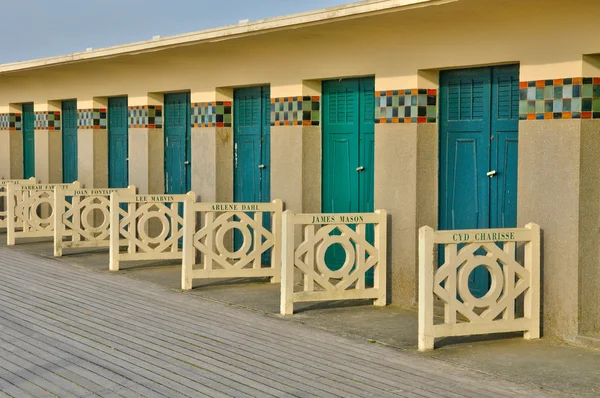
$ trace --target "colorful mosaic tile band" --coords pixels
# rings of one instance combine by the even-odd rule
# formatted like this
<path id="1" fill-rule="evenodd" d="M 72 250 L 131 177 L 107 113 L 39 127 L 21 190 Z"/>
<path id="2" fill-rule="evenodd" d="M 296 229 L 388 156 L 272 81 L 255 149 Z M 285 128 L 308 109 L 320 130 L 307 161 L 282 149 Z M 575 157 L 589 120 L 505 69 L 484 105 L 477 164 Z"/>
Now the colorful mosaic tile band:
<path id="1" fill-rule="evenodd" d="M 132 106 L 128 107 L 128 122 L 130 128 L 162 128 L 163 124 L 163 106 L 148 105 L 143 106 Z"/>
<path id="2" fill-rule="evenodd" d="M 78 129 L 107 129 L 107 110 L 104 108 L 98 108 L 94 109 L 78 109 Z"/>
<path id="3" fill-rule="evenodd" d="M 20 113 L 9 113 L 9 130 L 14 131 L 21 131 L 22 129 L 22 114 Z"/>
<path id="4" fill-rule="evenodd" d="M 7 113 L 3 113 L 1 114 L 0 115 L 0 130 L 9 130 L 10 126 L 10 115 Z"/>
<path id="5" fill-rule="evenodd" d="M 232 102 L 228 101 L 216 101 L 214 102 L 193 103 L 191 109 L 191 127 L 232 127 Z"/>
<path id="6" fill-rule="evenodd" d="M 300 125 L 307 126 L 319 126 L 320 122 L 320 96 L 303 96 L 300 97 L 271 98 L 271 126 L 296 126 Z"/>
<path id="7" fill-rule="evenodd" d="M 375 121 L 377 123 L 436 123 L 437 119 L 437 90 L 433 89 L 407 89 L 403 90 L 396 90 L 380 91 L 376 92 Z"/>
<path id="8" fill-rule="evenodd" d="M 600 119 L 600 78 L 582 77 L 584 78 L 571 78 L 520 82 L 520 120 L 572 119 Z"/>
<path id="9" fill-rule="evenodd" d="M 34 113 L 34 130 L 42 130 L 59 131 L 61 128 L 61 115 L 60 111 L 39 111 Z"/>

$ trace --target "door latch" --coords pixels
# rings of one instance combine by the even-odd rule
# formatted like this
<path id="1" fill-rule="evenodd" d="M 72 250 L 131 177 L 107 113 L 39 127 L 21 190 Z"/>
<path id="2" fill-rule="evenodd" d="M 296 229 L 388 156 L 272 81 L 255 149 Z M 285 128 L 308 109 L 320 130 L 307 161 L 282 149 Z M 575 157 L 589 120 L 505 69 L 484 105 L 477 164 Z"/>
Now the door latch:
<path id="1" fill-rule="evenodd" d="M 261 164 L 257 167 L 260 169 L 264 169 L 267 167 L 263 164 Z"/>
<path id="2" fill-rule="evenodd" d="M 128 162 L 129 162 L 129 158 L 126 158 L 125 161 Z"/>
<path id="3" fill-rule="evenodd" d="M 185 161 L 184 164 L 186 165 L 190 165 L 190 161 Z"/>
<path id="4" fill-rule="evenodd" d="M 492 170 L 491 172 L 490 170 L 487 174 L 487 176 L 491 178 L 497 174 L 496 170 Z"/>
<path id="5" fill-rule="evenodd" d="M 365 170 L 366 169 L 362 166 L 361 166 L 357 168 L 356 169 L 357 172 L 361 172 Z"/>

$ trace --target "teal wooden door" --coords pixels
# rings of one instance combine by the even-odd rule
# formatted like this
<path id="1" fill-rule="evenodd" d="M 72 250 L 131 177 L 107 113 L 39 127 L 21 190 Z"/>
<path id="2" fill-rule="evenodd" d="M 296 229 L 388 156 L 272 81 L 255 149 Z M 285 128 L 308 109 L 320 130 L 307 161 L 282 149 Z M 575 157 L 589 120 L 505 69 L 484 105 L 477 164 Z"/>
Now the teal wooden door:
<path id="1" fill-rule="evenodd" d="M 108 135 L 109 157 L 109 188 L 126 188 L 128 184 L 128 103 L 127 97 L 115 97 L 108 100 Z"/>
<path id="2" fill-rule="evenodd" d="M 78 127 L 77 100 L 62 101 L 62 142 L 63 156 L 62 160 L 63 172 L 63 183 L 71 183 L 77 180 L 78 176 L 78 142 L 77 137 Z"/>
<path id="3" fill-rule="evenodd" d="M 270 202 L 270 116 L 271 110 L 269 85 L 236 89 L 234 93 L 234 202 Z M 234 232 L 234 249 L 238 250 L 241 246 L 243 239 L 239 231 Z M 262 221 L 265 228 L 270 229 L 271 218 L 266 213 Z M 270 250 L 264 253 L 261 260 L 263 264 L 270 264 Z"/>
<path id="4" fill-rule="evenodd" d="M 191 189 L 190 159 L 190 132 L 191 128 L 190 113 L 190 100 L 189 93 L 176 93 L 174 94 L 165 94 L 164 101 L 165 108 L 164 113 L 165 157 L 165 193 L 174 194 L 183 194 L 187 192 Z"/>
<path id="5" fill-rule="evenodd" d="M 35 151 L 34 128 L 35 120 L 33 103 L 27 103 L 22 105 L 22 118 L 23 124 L 22 128 L 23 136 L 23 155 L 24 177 L 26 179 L 33 177 L 35 177 Z"/>
<path id="6" fill-rule="evenodd" d="M 268 202 L 270 198 L 270 90 L 269 86 L 236 89 L 234 95 L 234 201 L 239 202 Z"/>
<path id="7" fill-rule="evenodd" d="M 374 176 L 374 112 L 375 102 L 374 77 L 328 81 L 323 82 L 323 120 L 322 209 L 324 213 L 373 212 Z M 338 245 L 332 245 L 326 255 L 327 264 L 333 269 L 340 269 L 345 259 L 345 251 Z M 373 241 L 373 229 L 369 228 L 367 232 L 368 238 Z"/>
<path id="8" fill-rule="evenodd" d="M 440 229 L 467 229 L 516 227 L 517 191 L 519 71 L 518 66 L 491 67 L 441 72 L 440 79 L 440 198 L 439 221 Z M 485 295 L 489 288 L 489 273 L 482 267 L 477 267 L 470 276 L 470 289 L 476 298 Z"/>

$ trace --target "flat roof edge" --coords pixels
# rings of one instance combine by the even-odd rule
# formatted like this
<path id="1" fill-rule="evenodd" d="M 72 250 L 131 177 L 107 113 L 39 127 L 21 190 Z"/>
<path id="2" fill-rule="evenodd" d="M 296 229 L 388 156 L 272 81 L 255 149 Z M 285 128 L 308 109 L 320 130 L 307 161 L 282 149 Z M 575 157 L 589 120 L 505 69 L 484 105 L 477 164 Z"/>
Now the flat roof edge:
<path id="1" fill-rule="evenodd" d="M 354 18 L 365 15 L 389 12 L 398 9 L 411 9 L 455 2 L 460 0 L 372 0 L 301 13 L 233 25 L 150 40 L 109 47 L 64 55 L 5 64 L 0 64 L 0 74 L 61 65 L 76 62 L 155 51 L 181 46 L 205 42 L 215 42 L 253 35 L 268 31 L 326 23 L 330 21 Z"/>

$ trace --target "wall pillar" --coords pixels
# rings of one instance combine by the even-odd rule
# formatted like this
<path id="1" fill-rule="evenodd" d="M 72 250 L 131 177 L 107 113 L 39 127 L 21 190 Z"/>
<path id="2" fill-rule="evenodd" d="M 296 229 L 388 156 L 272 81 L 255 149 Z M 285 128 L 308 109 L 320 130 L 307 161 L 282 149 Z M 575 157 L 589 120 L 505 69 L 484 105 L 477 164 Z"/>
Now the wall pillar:
<path id="1" fill-rule="evenodd" d="M 582 70 L 573 70 L 573 76 L 544 76 L 535 81 L 534 66 L 522 68 L 520 104 L 519 146 L 518 222 L 520 226 L 532 221 L 541 225 L 543 237 L 542 252 L 542 320 L 544 334 L 561 338 L 568 341 L 577 341 L 582 336 L 600 334 L 600 294 L 598 288 L 600 281 L 600 266 L 598 242 L 600 235 L 600 78 L 582 77 Z M 527 73 L 523 79 L 523 69 Z"/>
<path id="2" fill-rule="evenodd" d="M 199 196 L 202 201 L 211 202 L 219 201 L 224 202 L 233 202 L 233 145 L 232 110 L 233 90 L 228 88 L 210 92 L 191 92 L 191 143 L 192 147 L 191 154 L 192 190 Z"/>
<path id="3" fill-rule="evenodd" d="M 320 117 L 321 81 L 305 81 L 302 85 L 288 86 L 276 86 L 271 88 L 271 199 L 279 198 L 283 200 L 287 208 L 297 212 L 321 212 L 321 174 L 322 154 Z"/>
<path id="4" fill-rule="evenodd" d="M 107 98 L 95 98 L 90 100 L 78 100 L 78 181 L 86 188 L 103 188 L 108 187 L 108 141 L 107 118 L 107 108 L 108 102 Z"/>
<path id="5" fill-rule="evenodd" d="M 42 183 L 62 183 L 62 143 L 61 120 L 61 101 L 50 101 L 46 103 L 34 103 L 35 120 L 34 124 L 35 156 L 35 176 L 38 181 Z"/>
<path id="6" fill-rule="evenodd" d="M 22 109 L 20 104 L 11 104 L 11 106 L 0 107 L 0 178 L 9 179 L 19 179 L 23 178 L 23 151 L 22 128 Z"/>
<path id="7" fill-rule="evenodd" d="M 413 307 L 417 306 L 418 280 L 418 228 L 424 225 L 437 226 L 437 92 L 437 78 L 433 82 L 419 81 L 419 88 L 400 89 L 396 87 L 389 87 L 390 82 L 377 80 L 375 115 L 376 120 L 375 133 L 375 209 L 386 209 L 390 216 L 388 228 L 388 295 L 391 299 L 391 303 L 405 307 Z M 417 84 L 416 78 L 396 84 Z"/>
<path id="8" fill-rule="evenodd" d="M 130 184 L 138 187 L 138 193 L 143 194 L 151 193 L 158 194 L 163 194 L 165 189 L 164 178 L 164 143 L 163 120 L 163 108 L 164 98 L 163 94 L 153 93 L 140 96 L 130 96 L 128 100 L 129 138 L 129 176 Z"/>

